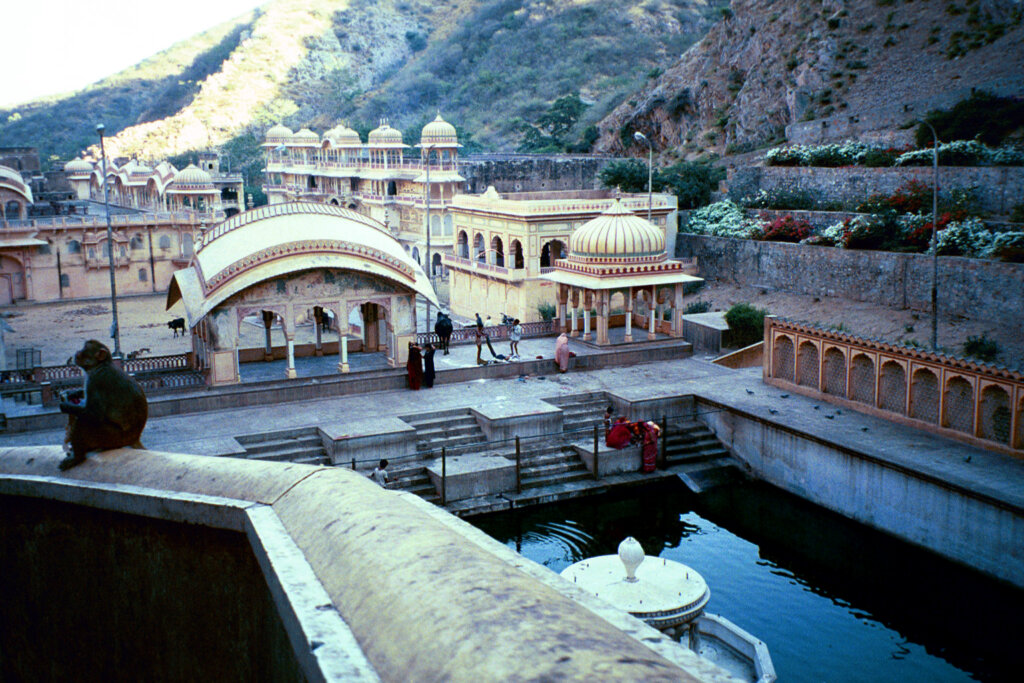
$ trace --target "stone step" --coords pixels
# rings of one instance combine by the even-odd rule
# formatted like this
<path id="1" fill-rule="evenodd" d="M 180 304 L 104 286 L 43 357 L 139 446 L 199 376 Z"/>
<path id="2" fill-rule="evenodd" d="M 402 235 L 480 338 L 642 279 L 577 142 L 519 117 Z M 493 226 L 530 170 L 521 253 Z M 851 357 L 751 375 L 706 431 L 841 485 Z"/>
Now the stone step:
<path id="1" fill-rule="evenodd" d="M 528 489 L 561 484 L 593 478 L 589 471 L 584 470 L 578 472 L 564 473 L 549 477 L 540 477 L 536 479 L 522 479 L 522 487 L 524 490 Z"/>
<path id="2" fill-rule="evenodd" d="M 521 465 L 524 469 L 528 467 L 537 467 L 544 466 L 549 464 L 565 462 L 580 462 L 579 458 L 575 451 L 564 452 L 561 449 L 557 452 L 551 453 L 528 458 L 522 458 Z"/>
<path id="3" fill-rule="evenodd" d="M 318 456 L 311 456 L 307 458 L 302 458 L 292 461 L 298 464 L 323 465 L 330 465 L 330 460 L 325 454 Z"/>
<path id="4" fill-rule="evenodd" d="M 723 447 L 701 449 L 683 453 L 675 452 L 666 452 L 666 461 L 669 465 L 692 462 L 698 462 L 716 459 L 724 457 L 730 457 L 728 451 Z"/>
<path id="5" fill-rule="evenodd" d="M 270 440 L 276 440 L 308 436 L 313 435 L 319 437 L 319 431 L 317 427 L 299 427 L 295 428 L 265 433 L 252 433 L 234 437 L 243 446 L 250 444 L 259 443 Z"/>
<path id="6" fill-rule="evenodd" d="M 414 426 L 422 423 L 464 419 L 475 419 L 472 414 L 466 408 L 457 409 L 399 416 L 402 421 Z"/>
<path id="7" fill-rule="evenodd" d="M 300 447 L 292 449 L 281 449 L 276 451 L 270 452 L 251 454 L 246 456 L 247 459 L 269 461 L 280 461 L 295 462 L 299 459 L 312 458 L 321 458 L 326 460 L 327 456 L 322 447 L 315 450 L 304 447 Z"/>
<path id="8" fill-rule="evenodd" d="M 549 463 L 544 465 L 538 466 L 525 467 L 521 469 L 521 478 L 525 480 L 528 479 L 534 479 L 567 472 L 571 472 L 588 471 L 578 459 L 574 462 Z"/>
<path id="9" fill-rule="evenodd" d="M 670 436 L 666 441 L 666 447 L 670 450 L 690 450 L 698 448 L 719 446 L 720 442 L 712 435 L 695 438 L 682 438 L 678 437 L 674 438 Z"/>
<path id="10" fill-rule="evenodd" d="M 723 485 L 731 484 L 742 479 L 746 476 L 740 467 L 731 458 L 726 457 L 685 467 L 677 473 L 679 477 L 690 490 L 698 494 Z"/>
<path id="11" fill-rule="evenodd" d="M 462 445 L 487 443 L 483 434 L 466 434 L 464 435 L 439 437 L 417 440 L 416 450 L 421 452 L 439 450 L 443 446 L 450 449 Z"/>
<path id="12" fill-rule="evenodd" d="M 417 428 L 417 438 L 422 441 L 441 436 L 451 437 L 464 435 L 477 434 L 483 436 L 482 429 L 475 422 L 470 425 L 439 425 L 435 427 L 425 428 Z"/>
<path id="13" fill-rule="evenodd" d="M 291 450 L 297 447 L 301 447 L 309 449 L 322 449 L 322 442 L 319 435 L 312 435 L 310 436 L 299 436 L 288 438 L 281 438 L 244 444 L 245 449 L 248 454 L 256 454 L 274 452 L 281 450 Z"/>

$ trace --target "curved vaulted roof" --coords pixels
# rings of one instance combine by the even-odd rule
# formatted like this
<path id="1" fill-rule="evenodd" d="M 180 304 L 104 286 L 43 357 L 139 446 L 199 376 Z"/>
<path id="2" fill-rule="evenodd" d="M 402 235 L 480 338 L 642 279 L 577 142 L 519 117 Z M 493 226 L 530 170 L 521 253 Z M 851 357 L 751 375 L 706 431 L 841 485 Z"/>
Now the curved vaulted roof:
<path id="1" fill-rule="evenodd" d="M 435 305 L 440 305 L 424 271 L 406 253 L 400 243 L 377 221 L 347 209 L 319 203 L 294 202 L 261 207 L 232 217 L 205 233 L 197 246 L 194 259 L 188 267 L 175 273 L 168 293 L 167 304 L 168 308 L 181 299 L 191 328 L 215 307 L 235 294 L 266 280 L 292 273 L 318 268 L 353 270 L 388 280 L 424 296 Z"/>
<path id="2" fill-rule="evenodd" d="M 10 190 L 19 194 L 29 203 L 33 203 L 34 201 L 31 189 L 24 181 L 19 173 L 5 166 L 0 165 L 0 185 Z"/>

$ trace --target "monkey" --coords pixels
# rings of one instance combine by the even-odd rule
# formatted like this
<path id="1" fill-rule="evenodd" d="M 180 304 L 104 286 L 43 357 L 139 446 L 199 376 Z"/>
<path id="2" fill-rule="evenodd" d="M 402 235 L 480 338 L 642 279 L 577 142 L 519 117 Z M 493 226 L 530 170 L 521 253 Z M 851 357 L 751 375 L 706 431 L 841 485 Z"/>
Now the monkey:
<path id="1" fill-rule="evenodd" d="M 143 389 L 132 377 L 113 365 L 109 349 L 99 341 L 89 339 L 75 355 L 75 363 L 86 372 L 84 403 L 80 405 L 66 401 L 60 403 L 60 411 L 69 415 L 69 424 L 66 440 L 70 445 L 70 452 L 59 464 L 60 470 L 66 470 L 84 461 L 89 451 L 106 450 L 127 446 L 142 448 L 140 438 L 148 416 L 148 405 Z"/>

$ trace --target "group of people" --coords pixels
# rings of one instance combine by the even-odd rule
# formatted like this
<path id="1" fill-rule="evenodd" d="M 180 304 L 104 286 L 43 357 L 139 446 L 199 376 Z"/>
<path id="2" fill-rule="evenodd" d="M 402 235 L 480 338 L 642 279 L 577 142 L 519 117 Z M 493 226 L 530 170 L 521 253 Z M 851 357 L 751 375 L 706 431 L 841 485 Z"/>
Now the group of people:
<path id="1" fill-rule="evenodd" d="M 436 351 L 435 347 L 429 343 L 425 344 L 421 347 L 414 343 L 410 343 L 407 364 L 408 383 L 411 390 L 418 390 L 422 387 L 432 388 L 435 378 L 434 355 Z"/>
<path id="2" fill-rule="evenodd" d="M 653 472 L 657 467 L 658 440 L 662 429 L 655 423 L 651 421 L 642 421 L 630 422 L 623 415 L 613 420 L 614 406 L 609 405 L 604 414 L 606 444 L 609 448 L 622 449 L 634 444 L 642 444 L 642 471 L 646 473 Z"/>

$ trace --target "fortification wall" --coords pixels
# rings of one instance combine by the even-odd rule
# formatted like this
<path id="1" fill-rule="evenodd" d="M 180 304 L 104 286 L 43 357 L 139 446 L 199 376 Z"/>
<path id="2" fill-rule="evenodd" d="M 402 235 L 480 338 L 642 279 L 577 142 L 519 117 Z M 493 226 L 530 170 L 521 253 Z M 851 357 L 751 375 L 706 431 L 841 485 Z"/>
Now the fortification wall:
<path id="1" fill-rule="evenodd" d="M 603 156 L 537 155 L 488 154 L 470 156 L 460 159 L 459 170 L 466 180 L 464 188 L 467 193 L 483 193 L 491 184 L 500 192 L 553 191 L 564 190 L 597 189 L 601 187 L 597 174 L 615 157 Z"/>
<path id="2" fill-rule="evenodd" d="M 735 201 L 754 195 L 761 190 L 801 191 L 811 193 L 821 202 L 859 203 L 872 194 L 891 194 L 908 181 L 917 180 L 931 186 L 933 182 L 933 169 L 929 167 L 871 168 L 855 167 L 827 168 L 786 167 L 769 166 L 765 167 L 747 167 L 730 170 L 726 183 L 729 197 Z M 974 188 L 982 211 L 1007 215 L 1015 205 L 1024 201 L 1024 167 L 939 167 L 940 192 L 958 188 Z"/>
<path id="3" fill-rule="evenodd" d="M 924 254 L 860 251 L 772 242 L 764 242 L 679 233 L 677 241 L 676 257 L 696 257 L 702 278 L 751 285 L 760 284 L 782 290 L 818 296 L 841 296 L 855 300 L 925 311 L 930 310 L 932 271 L 932 257 Z M 995 322 L 1020 321 L 1024 303 L 1024 265 L 980 259 L 942 256 L 938 258 L 939 313 Z"/>

